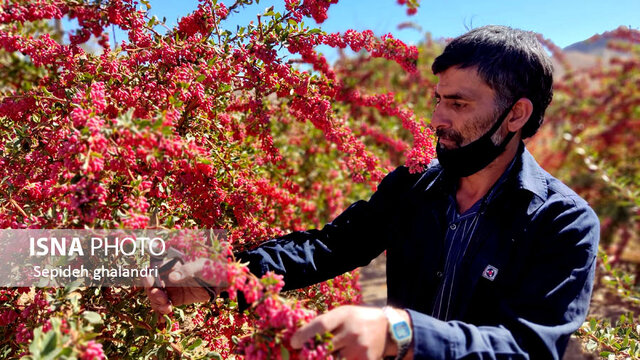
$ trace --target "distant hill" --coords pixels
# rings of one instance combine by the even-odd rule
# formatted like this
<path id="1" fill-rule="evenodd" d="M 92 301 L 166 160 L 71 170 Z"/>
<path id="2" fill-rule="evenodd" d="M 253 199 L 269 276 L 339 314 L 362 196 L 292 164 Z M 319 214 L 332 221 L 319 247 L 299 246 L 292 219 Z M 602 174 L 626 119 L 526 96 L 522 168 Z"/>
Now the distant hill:
<path id="1" fill-rule="evenodd" d="M 624 41 L 623 38 L 640 38 L 640 32 L 636 30 L 631 30 L 626 27 L 622 26 L 614 30 L 606 32 L 602 34 L 596 35 L 590 38 L 570 45 L 564 48 L 565 55 L 569 63 L 576 68 L 583 68 L 593 66 L 599 61 L 605 63 L 614 57 L 629 57 L 628 53 L 623 52 L 608 48 L 608 44 L 612 41 Z"/>
<path id="2" fill-rule="evenodd" d="M 568 46 L 563 49 L 564 51 L 569 52 L 577 52 L 589 54 L 598 56 L 602 56 L 606 53 L 607 49 L 607 43 L 611 40 L 607 35 L 601 36 L 595 39 L 589 39 L 578 42 Z"/>

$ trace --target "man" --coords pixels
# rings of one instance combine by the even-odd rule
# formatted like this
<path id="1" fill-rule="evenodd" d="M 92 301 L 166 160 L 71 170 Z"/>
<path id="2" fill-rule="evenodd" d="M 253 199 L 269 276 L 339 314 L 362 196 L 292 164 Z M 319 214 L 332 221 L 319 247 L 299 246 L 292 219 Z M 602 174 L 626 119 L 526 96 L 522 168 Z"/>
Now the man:
<path id="1" fill-rule="evenodd" d="M 284 274 L 287 289 L 307 286 L 364 265 L 386 249 L 387 253 L 388 308 L 345 306 L 329 311 L 298 330 L 292 339 L 292 346 L 299 348 L 317 333 L 333 332 L 336 352 L 346 359 L 378 359 L 382 357 L 428 359 L 488 358 L 561 359 L 569 338 L 586 317 L 592 287 L 599 234 L 598 218 L 583 199 L 539 167 L 520 141 L 535 134 L 552 97 L 552 64 L 533 33 L 500 26 L 488 26 L 472 30 L 450 42 L 431 68 L 439 79 L 436 89 L 437 104 L 430 125 L 436 130 L 438 160 L 422 174 L 411 174 L 401 166 L 385 178 L 369 201 L 356 202 L 321 230 L 300 231 L 265 243 L 256 249 L 238 255 L 257 276 L 269 270 Z M 169 295 L 176 305 L 209 298 L 201 289 L 183 288 Z M 167 295 L 155 288 L 148 291 L 153 307 L 166 313 L 170 304 Z M 177 282 L 196 275 L 200 265 L 193 263 L 174 271 L 168 279 Z"/>

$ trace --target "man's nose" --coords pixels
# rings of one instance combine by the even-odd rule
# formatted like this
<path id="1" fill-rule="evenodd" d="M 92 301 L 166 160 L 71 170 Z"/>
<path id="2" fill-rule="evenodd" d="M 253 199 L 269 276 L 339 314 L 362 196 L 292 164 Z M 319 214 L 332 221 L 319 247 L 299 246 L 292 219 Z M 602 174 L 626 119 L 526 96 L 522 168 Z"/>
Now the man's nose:
<path id="1" fill-rule="evenodd" d="M 439 105 L 436 105 L 431 120 L 430 126 L 433 130 L 450 128 L 451 127 L 451 123 L 447 116 L 443 112 Z"/>

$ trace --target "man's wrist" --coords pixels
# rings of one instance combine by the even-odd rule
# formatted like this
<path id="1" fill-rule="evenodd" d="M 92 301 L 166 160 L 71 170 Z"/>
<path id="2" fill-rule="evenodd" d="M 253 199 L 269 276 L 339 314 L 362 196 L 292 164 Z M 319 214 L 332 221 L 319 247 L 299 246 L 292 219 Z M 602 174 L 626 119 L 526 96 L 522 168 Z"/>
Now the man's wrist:
<path id="1" fill-rule="evenodd" d="M 407 311 L 386 306 L 382 309 L 387 319 L 387 336 L 385 344 L 385 348 L 383 356 L 387 359 L 409 359 L 413 358 L 412 353 L 413 335 L 411 319 Z"/>

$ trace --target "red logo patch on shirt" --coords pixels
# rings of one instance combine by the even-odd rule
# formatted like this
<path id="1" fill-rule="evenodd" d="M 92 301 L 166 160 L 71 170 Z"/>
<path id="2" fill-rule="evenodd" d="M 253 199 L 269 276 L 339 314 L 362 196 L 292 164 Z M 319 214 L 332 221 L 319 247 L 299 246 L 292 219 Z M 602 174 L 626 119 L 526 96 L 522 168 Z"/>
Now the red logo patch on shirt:
<path id="1" fill-rule="evenodd" d="M 482 276 L 487 279 L 491 281 L 494 281 L 498 273 L 498 269 L 495 267 L 491 265 L 487 265 L 487 266 L 484 270 Z"/>

